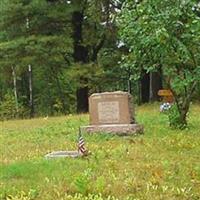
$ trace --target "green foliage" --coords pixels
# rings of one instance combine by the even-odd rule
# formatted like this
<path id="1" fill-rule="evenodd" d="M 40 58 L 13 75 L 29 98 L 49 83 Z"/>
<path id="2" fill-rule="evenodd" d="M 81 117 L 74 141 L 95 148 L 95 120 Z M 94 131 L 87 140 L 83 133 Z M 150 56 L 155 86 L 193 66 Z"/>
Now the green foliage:
<path id="1" fill-rule="evenodd" d="M 17 1 L 6 0 L 1 3 L 1 10 L 0 27 L 4 31 L 1 37 L 0 44 L 0 63 L 1 67 L 0 72 L 5 77 L 2 81 L 2 86 L 3 84 L 6 91 L 12 88 L 9 82 L 11 82 L 11 66 L 15 66 L 17 75 L 17 91 L 20 103 L 27 107 L 29 106 L 29 91 L 26 89 L 29 87 L 28 76 L 28 65 L 31 64 L 33 69 L 33 75 L 34 107 L 37 114 L 56 114 L 61 112 L 64 113 L 71 111 L 70 102 L 65 103 L 66 99 L 68 99 L 71 92 L 74 92 L 73 84 L 69 87 L 68 85 L 67 78 L 62 74 L 71 61 L 71 55 L 73 50 L 73 46 L 71 36 L 71 28 L 70 23 L 66 24 L 71 15 L 72 9 L 70 5 L 61 3 L 52 4 L 45 0 L 38 1 L 38 0 L 29 1 L 15 0 Z M 66 91 L 68 87 L 70 88 Z"/>
<path id="2" fill-rule="evenodd" d="M 165 113 L 168 117 L 170 126 L 173 128 L 183 129 L 186 128 L 184 124 L 183 126 L 182 123 L 180 121 L 180 115 L 176 104 L 172 104 L 170 108 L 168 109 L 170 110 L 164 111 L 164 115 Z"/>
<path id="3" fill-rule="evenodd" d="M 88 193 L 89 189 L 89 182 L 92 180 L 90 179 L 92 175 L 91 170 L 92 169 L 88 169 L 84 171 L 82 175 L 79 176 L 75 179 L 74 184 L 75 185 L 78 192 L 79 193 L 84 194 L 82 195 L 86 195 Z"/>
<path id="4" fill-rule="evenodd" d="M 185 127 L 185 126 L 181 124 L 180 117 L 180 113 L 179 115 L 178 109 L 176 105 L 172 105 L 168 112 L 169 122 L 171 127 L 176 128 L 184 129 Z"/>
<path id="5" fill-rule="evenodd" d="M 131 1 L 127 0 L 118 20 L 120 28 L 119 32 L 121 39 L 129 49 L 129 53 L 124 62 L 132 68 L 139 78 L 143 69 L 148 72 L 153 71 L 158 71 L 161 66 L 165 81 L 165 85 L 171 89 L 175 98 L 179 115 L 179 121 L 182 125 L 186 125 L 186 118 L 192 96 L 195 89 L 200 79 L 200 48 L 199 44 L 200 40 L 200 19 L 196 12 L 197 4 L 196 0 L 186 1 L 175 1 L 177 0 L 170 1 L 166 0 L 160 1 L 159 0 Z"/>
<path id="6" fill-rule="evenodd" d="M 16 107 L 15 100 L 13 95 L 8 94 L 4 96 L 6 97 L 5 98 L 3 102 L 1 102 L 0 107 L 1 118 L 5 118 L 9 119 L 14 118 L 17 113 Z"/>
<path id="7" fill-rule="evenodd" d="M 17 117 L 25 117 L 27 115 L 27 111 L 25 109 L 22 105 L 18 105 L 18 108 L 16 108 L 16 102 L 14 97 L 15 96 L 10 93 L 7 93 L 4 98 L 0 103 L 0 119 L 8 120 L 9 119 L 13 119 Z"/>
<path id="8" fill-rule="evenodd" d="M 118 61 L 121 55 L 120 51 L 116 44 L 117 42 L 117 32 L 115 18 L 117 12 L 115 7 L 121 7 L 123 0 L 117 2 L 104 0 L 98 1 L 82 1 L 78 0 L 74 1 L 67 1 L 33 0 L 29 1 L 19 0 L 2 0 L 0 8 L 1 15 L 0 20 L 0 96 L 1 99 L 8 91 L 13 89 L 12 83 L 12 67 L 14 66 L 16 70 L 17 82 L 17 91 L 19 98 L 19 102 L 25 107 L 29 107 L 29 94 L 28 65 L 32 65 L 33 87 L 33 100 L 35 116 L 39 115 L 58 115 L 62 113 L 72 113 L 76 111 L 76 92 L 78 88 L 85 87 L 89 88 L 89 92 L 120 89 L 124 83 L 119 77 L 122 71 L 118 67 Z M 78 58 L 85 51 L 87 55 L 82 56 L 82 60 L 76 58 L 75 54 L 78 50 Z M 77 13 L 82 14 L 75 20 L 72 19 Z M 75 26 L 80 24 L 80 30 L 75 30 Z"/>

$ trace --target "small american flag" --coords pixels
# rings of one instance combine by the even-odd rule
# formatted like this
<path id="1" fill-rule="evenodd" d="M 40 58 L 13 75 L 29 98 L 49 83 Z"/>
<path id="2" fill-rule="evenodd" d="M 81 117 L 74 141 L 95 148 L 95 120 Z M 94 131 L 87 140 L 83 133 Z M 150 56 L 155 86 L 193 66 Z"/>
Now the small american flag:
<path id="1" fill-rule="evenodd" d="M 83 137 L 82 137 L 80 129 L 79 128 L 79 133 L 78 146 L 78 152 L 79 152 L 84 155 L 88 154 L 87 153 L 87 149 L 85 147 L 85 143 Z"/>

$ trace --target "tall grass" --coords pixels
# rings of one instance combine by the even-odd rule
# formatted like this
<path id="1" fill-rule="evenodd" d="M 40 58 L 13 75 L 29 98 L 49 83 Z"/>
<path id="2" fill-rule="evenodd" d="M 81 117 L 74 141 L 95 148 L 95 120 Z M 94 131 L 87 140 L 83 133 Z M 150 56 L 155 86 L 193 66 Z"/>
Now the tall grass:
<path id="1" fill-rule="evenodd" d="M 93 153 L 86 158 L 49 160 L 44 159 L 44 155 L 49 152 L 55 150 L 72 150 L 76 149 L 76 145 L 79 126 L 88 124 L 88 115 L 67 116 L 45 119 L 41 118 L 32 120 L 21 120 L 1 122 L 0 145 L 0 199 L 14 199 L 19 200 L 36 199 L 40 200 L 67 199 L 75 200 L 84 199 L 95 199 L 99 200 L 104 199 L 136 200 L 173 199 L 200 199 L 200 159 L 199 155 L 200 151 L 200 105 L 193 105 L 190 113 L 189 124 L 189 128 L 182 131 L 169 128 L 167 116 L 159 113 L 159 107 L 156 103 L 155 105 L 145 105 L 137 108 L 137 121 L 145 125 L 145 135 L 134 137 L 121 137 L 102 134 L 88 135 L 84 134 L 84 138 L 88 149 Z"/>

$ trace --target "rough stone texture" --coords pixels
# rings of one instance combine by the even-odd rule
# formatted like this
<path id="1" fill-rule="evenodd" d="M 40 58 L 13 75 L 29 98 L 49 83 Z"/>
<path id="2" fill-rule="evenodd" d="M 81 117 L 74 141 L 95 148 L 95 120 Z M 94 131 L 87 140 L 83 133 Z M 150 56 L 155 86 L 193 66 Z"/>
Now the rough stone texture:
<path id="1" fill-rule="evenodd" d="M 98 93 L 92 94 L 89 98 L 89 107 L 90 121 L 90 125 L 96 125 L 115 124 L 133 124 L 135 121 L 134 116 L 134 112 L 132 104 L 131 95 L 128 94 L 130 93 L 118 91 L 116 92 L 112 92 Z"/>
<path id="2" fill-rule="evenodd" d="M 96 93 L 94 94 L 89 97 L 89 109 L 90 121 L 90 125 L 88 126 L 81 127 L 81 131 L 89 133 L 105 133 L 121 135 L 133 135 L 143 133 L 143 126 L 138 124 L 136 124 L 134 114 L 133 104 L 132 99 L 130 94 L 126 92 L 116 91 L 118 92 L 114 92 Z"/>
<path id="3" fill-rule="evenodd" d="M 84 132 L 91 133 L 89 134 L 96 133 L 104 133 L 115 134 L 123 136 L 130 135 L 142 134 L 143 132 L 143 126 L 138 124 L 114 124 L 112 125 L 95 125 L 85 126 L 81 127 L 81 131 Z"/>

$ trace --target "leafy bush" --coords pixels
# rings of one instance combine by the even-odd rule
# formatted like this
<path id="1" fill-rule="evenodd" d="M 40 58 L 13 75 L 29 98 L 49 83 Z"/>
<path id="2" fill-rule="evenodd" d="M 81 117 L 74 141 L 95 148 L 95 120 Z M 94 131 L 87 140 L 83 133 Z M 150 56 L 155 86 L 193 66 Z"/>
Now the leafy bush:
<path id="1" fill-rule="evenodd" d="M 181 120 L 179 111 L 178 110 L 177 105 L 173 104 L 175 105 L 172 105 L 168 112 L 168 116 L 170 125 L 171 127 L 176 128 L 182 129 L 186 127 L 182 124 L 181 123 L 180 119 Z"/>
<path id="2" fill-rule="evenodd" d="M 0 119 L 3 120 L 12 119 L 20 117 L 22 117 L 26 116 L 28 112 L 27 111 L 23 106 L 24 105 L 19 104 L 18 106 L 18 110 L 16 107 L 16 104 L 14 96 L 10 93 L 7 93 L 4 97 L 3 101 L 1 102 L 0 103 Z"/>

